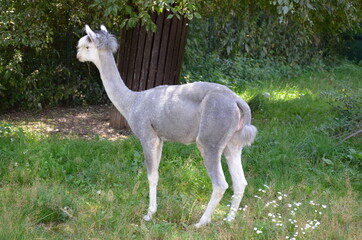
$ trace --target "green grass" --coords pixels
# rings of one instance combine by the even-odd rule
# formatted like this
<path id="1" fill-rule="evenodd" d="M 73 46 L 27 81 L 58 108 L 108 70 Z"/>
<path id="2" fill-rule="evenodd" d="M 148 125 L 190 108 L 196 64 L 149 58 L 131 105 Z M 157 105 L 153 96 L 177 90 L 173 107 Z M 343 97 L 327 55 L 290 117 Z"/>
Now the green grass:
<path id="1" fill-rule="evenodd" d="M 338 139 L 326 135 L 317 129 L 333 117 L 330 106 L 319 96 L 322 91 L 337 90 L 338 86 L 349 86 L 361 95 L 361 84 L 362 68 L 351 64 L 344 64 L 340 67 L 316 73 L 308 72 L 291 79 L 273 79 L 247 85 L 240 95 L 249 101 L 253 111 L 253 123 L 259 131 L 255 144 L 243 151 L 243 165 L 249 183 L 241 206 L 244 210 L 239 211 L 235 222 L 224 223 L 232 193 L 229 189 L 213 216 L 213 223 L 201 229 L 192 227 L 201 217 L 211 193 L 211 185 L 199 153 L 194 145 L 187 146 L 173 143 L 165 143 L 160 170 L 160 179 L 158 191 L 159 210 L 151 222 L 142 221 L 148 202 L 148 187 L 146 171 L 143 161 L 142 148 L 135 137 L 114 142 L 100 139 L 89 140 L 69 138 L 50 137 L 20 129 L 9 122 L 0 123 L 0 239 L 281 239 L 292 238 L 298 231 L 297 239 L 360 239 L 362 235 L 362 211 L 361 196 L 362 188 L 361 167 L 362 147 L 360 138 L 353 138 L 340 144 Z M 230 175 L 225 171 L 229 183 Z M 264 97 L 266 92 L 270 97 Z"/>

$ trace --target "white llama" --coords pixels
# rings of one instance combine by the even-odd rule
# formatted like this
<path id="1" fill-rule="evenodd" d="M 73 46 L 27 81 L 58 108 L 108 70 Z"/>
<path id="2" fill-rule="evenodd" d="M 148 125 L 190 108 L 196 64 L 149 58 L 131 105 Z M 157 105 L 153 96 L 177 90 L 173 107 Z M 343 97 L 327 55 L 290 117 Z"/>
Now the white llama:
<path id="1" fill-rule="evenodd" d="M 87 35 L 79 39 L 77 57 L 81 62 L 88 61 L 93 62 L 99 70 L 101 78 L 108 96 L 114 105 L 127 120 L 133 132 L 139 139 L 142 145 L 148 174 L 149 188 L 149 209 L 143 220 L 149 221 L 157 210 L 156 191 L 159 177 L 158 170 L 164 141 L 171 141 L 187 144 L 196 143 L 204 160 L 204 164 L 211 179 L 213 188 L 210 200 L 202 217 L 196 225 L 197 228 L 208 224 L 211 220 L 211 216 L 221 199 L 228 186 L 223 173 L 221 162 L 222 153 L 226 158 L 229 170 L 231 175 L 234 194 L 232 200 L 230 210 L 227 217 L 228 222 L 234 220 L 247 184 L 242 167 L 241 158 L 242 148 L 251 144 L 255 137 L 257 130 L 251 123 L 251 113 L 248 104 L 228 88 L 219 84 L 200 82 L 182 85 L 170 86 L 161 86 L 140 92 L 134 92 L 126 87 L 118 71 L 113 55 L 118 47 L 116 38 L 102 25 L 100 31 L 92 31 L 87 24 L 85 28 Z"/>

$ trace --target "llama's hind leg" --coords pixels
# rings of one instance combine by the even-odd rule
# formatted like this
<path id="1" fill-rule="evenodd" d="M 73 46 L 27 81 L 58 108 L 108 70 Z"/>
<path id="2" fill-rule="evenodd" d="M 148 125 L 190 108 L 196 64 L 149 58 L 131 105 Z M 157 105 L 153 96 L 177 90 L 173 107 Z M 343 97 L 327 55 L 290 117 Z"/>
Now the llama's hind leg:
<path id="1" fill-rule="evenodd" d="M 149 206 L 147 214 L 142 218 L 146 221 L 150 221 L 152 219 L 152 215 L 157 211 L 157 186 L 159 177 L 158 170 L 161 157 L 163 142 L 157 137 L 156 137 L 146 142 L 142 143 L 148 175 L 149 187 Z"/>
<path id="2" fill-rule="evenodd" d="M 233 144 L 231 141 L 226 147 L 224 151 L 232 181 L 232 185 L 234 193 L 232 197 L 232 201 L 231 203 L 230 210 L 226 219 L 227 221 L 231 221 L 235 219 L 236 213 L 238 210 L 241 200 L 242 200 L 247 183 L 242 166 L 241 160 L 241 156 L 242 148 L 239 144 Z"/>
<path id="3" fill-rule="evenodd" d="M 225 191 L 228 187 L 222 168 L 221 163 L 221 152 L 219 153 L 212 154 L 212 151 L 207 153 L 203 152 L 199 146 L 200 150 L 204 159 L 204 163 L 208 172 L 209 176 L 211 179 L 213 188 L 210 200 L 205 211 L 203 215 L 199 221 L 194 227 L 199 228 L 211 222 L 211 217 L 215 209 L 219 203 L 222 198 Z"/>

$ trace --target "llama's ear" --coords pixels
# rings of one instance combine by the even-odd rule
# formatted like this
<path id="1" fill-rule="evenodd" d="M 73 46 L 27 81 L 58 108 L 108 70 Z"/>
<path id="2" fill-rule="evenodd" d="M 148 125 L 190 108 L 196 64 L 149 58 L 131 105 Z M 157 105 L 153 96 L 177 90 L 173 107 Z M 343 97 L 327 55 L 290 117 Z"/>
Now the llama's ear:
<path id="1" fill-rule="evenodd" d="M 97 36 L 96 35 L 87 24 L 85 27 L 85 29 L 87 34 L 94 43 L 95 41 Z"/>
<path id="2" fill-rule="evenodd" d="M 101 30 L 108 33 L 108 31 L 104 25 L 101 25 L 100 28 Z"/>

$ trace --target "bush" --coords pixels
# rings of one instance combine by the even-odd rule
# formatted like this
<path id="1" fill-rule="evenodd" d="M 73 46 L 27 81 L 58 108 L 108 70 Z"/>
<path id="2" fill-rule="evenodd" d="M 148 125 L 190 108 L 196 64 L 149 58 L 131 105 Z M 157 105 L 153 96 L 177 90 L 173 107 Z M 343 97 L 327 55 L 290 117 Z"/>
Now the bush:
<path id="1" fill-rule="evenodd" d="M 326 67 L 322 60 L 318 59 L 312 60 L 308 66 L 303 66 L 291 63 L 287 63 L 282 60 L 274 59 L 256 59 L 241 57 L 237 57 L 229 59 L 220 58 L 216 53 L 202 56 L 194 54 L 192 54 L 192 50 L 186 48 L 186 57 L 183 72 L 183 82 L 190 82 L 201 81 L 218 83 L 226 85 L 236 91 L 244 90 L 246 83 L 255 83 L 270 80 L 292 79 L 307 71 L 320 71 Z"/>
<path id="2" fill-rule="evenodd" d="M 343 47 L 343 38 L 360 29 L 361 16 L 361 5 L 356 1 L 349 0 L 343 1 L 331 1 L 327 0 L 315 1 L 295 1 L 285 0 L 271 1 L 267 0 L 245 1 L 230 1 L 209 0 L 202 1 L 200 10 L 205 19 L 193 20 L 190 25 L 189 46 L 202 52 L 216 52 L 223 57 L 243 56 L 255 59 L 281 57 L 288 63 L 293 62 L 300 64 L 308 64 L 313 57 L 333 55 L 340 52 Z"/>
<path id="3" fill-rule="evenodd" d="M 24 55 L 19 51 L 16 50 L 12 59 L 6 63 L 4 59 L 0 59 L 3 64 L 0 68 L 0 80 L 1 84 L 0 93 L 1 104 L 0 111 L 17 108 L 26 109 L 40 109 L 51 106 L 88 104 L 103 103 L 107 100 L 98 72 L 94 71 L 91 73 L 86 72 L 84 67 L 76 68 L 76 63 L 70 67 L 65 66 L 60 59 L 54 56 L 41 60 L 46 54 L 35 54 L 36 58 L 32 64 L 24 64 L 25 61 L 30 61 L 30 55 Z M 94 73 L 94 77 L 89 75 Z"/>
<path id="4" fill-rule="evenodd" d="M 14 0 L 6 1 L 0 5 L 0 26 L 2 30 L 0 34 L 1 38 L 0 45 L 0 111 L 6 111 L 12 109 L 39 109 L 49 106 L 105 103 L 106 98 L 98 72 L 93 67 L 90 71 L 86 65 L 78 63 L 76 57 L 76 47 L 79 37 L 83 35 L 82 30 L 85 21 L 90 24 L 99 21 L 100 17 L 94 9 L 89 8 L 91 0 L 79 1 L 67 1 L 67 5 L 62 1 L 26 1 Z"/>

